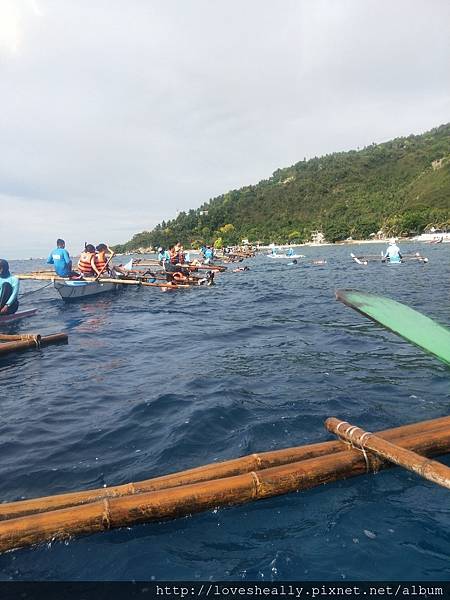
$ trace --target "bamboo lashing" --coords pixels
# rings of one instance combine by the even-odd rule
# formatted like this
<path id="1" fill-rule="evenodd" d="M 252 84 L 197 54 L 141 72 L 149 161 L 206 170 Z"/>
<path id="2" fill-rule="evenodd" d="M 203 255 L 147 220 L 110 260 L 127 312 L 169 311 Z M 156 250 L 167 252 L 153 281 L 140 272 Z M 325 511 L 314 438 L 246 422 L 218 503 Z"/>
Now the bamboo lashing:
<path id="1" fill-rule="evenodd" d="M 68 339 L 68 335 L 63 333 L 51 334 L 53 335 L 43 336 L 30 334 L 30 337 L 17 341 L 4 342 L 0 343 L 0 355 L 4 355 L 10 353 L 25 350 L 31 348 L 40 348 L 49 345 L 59 343 L 67 343 Z"/>
<path id="2" fill-rule="evenodd" d="M 60 509 L 92 502 L 105 498 L 122 496 L 171 488 L 183 485 L 227 477 L 243 473 L 296 462 L 348 450 L 339 440 L 318 443 L 250 455 L 218 463 L 210 464 L 167 475 L 132 483 L 87 490 L 7 503 L 0 503 L 0 521 L 30 514 Z M 450 429 L 450 416 L 440 418 L 390 429 L 379 432 L 381 438 L 398 442 L 404 438 L 423 432 L 438 432 L 442 430 Z"/>
<path id="3" fill-rule="evenodd" d="M 236 475 L 241 473 L 273 467 L 347 450 L 340 441 L 329 441 L 250 455 L 235 459 L 194 468 L 183 471 L 138 482 L 63 494 L 33 499 L 0 504 L 0 520 L 18 517 L 33 513 L 59 509 L 95 501 L 104 498 L 121 496 L 152 491 Z M 398 441 L 405 437 L 411 436 L 421 432 L 436 432 L 450 428 L 450 416 L 440 418 L 381 431 L 379 435 L 385 439 Z"/>
<path id="4" fill-rule="evenodd" d="M 348 448 L 339 452 L 279 466 L 265 468 L 233 476 L 154 491 L 118 497 L 107 498 L 79 506 L 45 512 L 7 520 L 0 522 L 0 552 L 45 541 L 65 539 L 74 535 L 92 533 L 133 524 L 183 516 L 213 508 L 241 503 L 310 488 L 322 484 L 367 472 L 367 464 L 360 450 Z M 402 447 L 429 456 L 450 452 L 450 426 L 441 429 L 411 434 L 401 439 Z M 391 463 L 374 456 L 369 463 L 374 470 L 389 467 Z"/>
<path id="5" fill-rule="evenodd" d="M 450 489 L 450 468 L 443 464 L 423 457 L 412 451 L 403 448 L 391 442 L 384 440 L 379 436 L 355 426 L 351 425 L 347 422 L 334 418 L 328 418 L 325 425 L 328 430 L 334 433 L 340 438 L 346 441 L 360 449 L 364 452 L 369 451 L 374 453 L 378 456 L 415 473 L 422 477 L 443 487 Z"/>

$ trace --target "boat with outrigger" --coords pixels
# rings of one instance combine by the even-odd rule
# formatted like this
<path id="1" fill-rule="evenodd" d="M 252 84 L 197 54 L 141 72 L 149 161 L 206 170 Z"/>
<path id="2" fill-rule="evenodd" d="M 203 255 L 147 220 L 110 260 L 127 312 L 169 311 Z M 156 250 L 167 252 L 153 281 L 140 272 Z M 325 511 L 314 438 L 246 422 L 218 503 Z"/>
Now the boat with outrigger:
<path id="1" fill-rule="evenodd" d="M 215 273 L 226 270 L 226 267 L 210 265 L 196 265 L 188 264 L 180 265 L 181 270 L 170 273 L 163 270 L 155 271 L 148 269 L 161 266 L 155 261 L 143 261 L 138 259 L 132 269 L 127 270 L 119 266 L 120 272 L 112 265 L 111 274 L 98 277 L 75 276 L 69 277 L 61 277 L 48 269 L 29 273 L 22 273 L 15 276 L 20 280 L 47 281 L 53 283 L 54 288 L 65 302 L 71 302 L 106 294 L 128 286 L 157 288 L 163 291 L 171 291 L 190 288 L 196 286 L 209 286 L 213 284 Z M 198 275 L 199 270 L 206 270 Z"/>
<path id="2" fill-rule="evenodd" d="M 198 512 L 237 505 L 294 492 L 304 491 L 332 482 L 357 476 L 366 476 L 392 466 L 399 466 L 435 484 L 450 490 L 450 467 L 431 458 L 450 453 L 450 416 L 414 423 L 372 433 L 337 417 L 329 417 L 324 424 L 328 432 L 334 434 L 335 439 L 311 444 L 257 453 L 221 462 L 217 462 L 136 482 L 0 503 L 0 553 L 44 543 L 67 540 L 79 535 L 97 534 L 115 528 L 189 516 Z M 424 315 L 391 299 L 355 290 L 337 290 L 335 298 L 436 357 L 446 364 L 450 365 L 450 330 Z"/>
<path id="3" fill-rule="evenodd" d="M 275 245 L 271 245 L 271 252 L 266 256 L 273 259 L 292 259 L 305 258 L 305 255 L 295 252 L 294 248 L 290 248 L 284 253 L 278 253 L 278 249 Z"/>
<path id="4" fill-rule="evenodd" d="M 379 263 L 387 265 L 399 265 L 407 263 L 412 263 L 427 264 L 430 260 L 426 257 L 422 256 L 419 252 L 401 255 L 403 256 L 397 260 L 393 260 L 385 257 L 383 252 L 379 255 L 355 255 L 352 251 L 350 255 L 354 262 L 362 266 L 366 266 L 370 263 Z"/>

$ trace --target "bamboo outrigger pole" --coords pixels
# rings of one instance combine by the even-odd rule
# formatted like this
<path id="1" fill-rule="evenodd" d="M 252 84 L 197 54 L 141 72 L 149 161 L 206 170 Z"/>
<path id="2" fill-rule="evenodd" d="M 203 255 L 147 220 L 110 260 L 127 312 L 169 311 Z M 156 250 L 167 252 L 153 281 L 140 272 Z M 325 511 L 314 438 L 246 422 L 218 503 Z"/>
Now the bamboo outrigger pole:
<path id="1" fill-rule="evenodd" d="M 45 512 L 7 520 L 0 522 L 0 552 L 45 541 L 65 539 L 71 536 L 92 533 L 134 524 L 184 516 L 212 508 L 237 504 L 310 488 L 325 483 L 365 473 L 369 469 L 378 470 L 392 465 L 375 456 L 367 461 L 361 451 L 349 448 L 343 451 L 293 463 L 249 472 L 233 476 L 154 491 L 120 497 L 107 498 L 79 506 Z M 450 427 L 423 433 L 416 433 L 401 439 L 402 447 L 429 456 L 450 452 Z"/>
<path id="2" fill-rule="evenodd" d="M 443 464 L 423 457 L 416 453 L 393 443 L 382 439 L 381 437 L 345 422 L 335 418 L 328 418 L 325 424 L 326 428 L 342 439 L 357 447 L 365 453 L 366 450 L 374 453 L 381 458 L 386 459 L 395 464 L 403 467 L 421 476 L 426 479 L 444 487 L 450 489 L 450 468 Z"/>
<path id="3" fill-rule="evenodd" d="M 21 340 L 5 342 L 0 343 L 0 355 L 3 355 L 14 352 L 21 351 L 31 348 L 40 348 L 48 345 L 60 343 L 67 343 L 68 339 L 68 335 L 64 333 L 51 334 L 53 335 L 44 336 L 29 334 L 29 337 L 25 337 Z"/>
<path id="4" fill-rule="evenodd" d="M 148 492 L 232 476 L 256 470 L 262 470 L 268 468 L 300 461 L 348 450 L 340 441 L 328 441 L 319 443 L 254 454 L 218 463 L 210 464 L 167 475 L 132 483 L 87 490 L 7 503 L 0 503 L 0 521 L 27 515 L 70 507 L 97 501 L 106 498 L 123 496 Z M 380 437 L 400 443 L 402 439 L 421 433 L 437 432 L 450 429 L 450 416 L 394 428 L 379 432 Z"/>
<path id="5" fill-rule="evenodd" d="M 19 274 L 15 276 L 21 280 L 32 280 L 55 281 L 67 282 L 74 281 L 105 283 L 142 286 L 165 288 L 186 288 L 191 287 L 190 284 L 174 284 L 170 282 L 164 283 L 152 283 L 134 279 L 121 279 L 101 277 L 97 279 L 93 277 L 86 277 L 79 279 L 72 280 L 54 275 L 50 273 L 40 273 L 36 274 Z"/>

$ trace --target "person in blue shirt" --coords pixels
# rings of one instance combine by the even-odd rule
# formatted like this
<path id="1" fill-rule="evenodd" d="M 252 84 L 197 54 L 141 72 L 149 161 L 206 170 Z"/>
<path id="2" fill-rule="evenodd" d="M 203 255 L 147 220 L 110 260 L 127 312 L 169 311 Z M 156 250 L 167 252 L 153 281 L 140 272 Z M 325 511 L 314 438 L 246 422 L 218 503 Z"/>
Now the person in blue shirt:
<path id="1" fill-rule="evenodd" d="M 158 250 L 158 262 L 163 266 L 170 261 L 170 255 L 168 251 L 163 247 L 159 247 Z"/>
<path id="2" fill-rule="evenodd" d="M 400 263 L 402 260 L 402 256 L 399 248 L 396 242 L 395 238 L 390 238 L 389 245 L 383 258 L 383 261 L 388 261 L 391 263 Z"/>
<path id="3" fill-rule="evenodd" d="M 72 262 L 68 253 L 65 247 L 65 241 L 61 239 L 57 239 L 57 246 L 50 254 L 47 261 L 47 264 L 53 264 L 56 274 L 61 277 L 69 277 L 73 274 L 72 267 Z"/>
<path id="4" fill-rule="evenodd" d="M 9 268 L 9 264 L 5 259 L 0 259 L 0 315 L 6 315 L 13 314 L 17 312 L 19 305 L 18 299 L 19 287 L 19 282 L 18 278 L 11 275 Z"/>
<path id="5" fill-rule="evenodd" d="M 214 257 L 214 252 L 211 246 L 207 246 L 204 252 L 204 264 L 209 264 L 213 261 Z"/>

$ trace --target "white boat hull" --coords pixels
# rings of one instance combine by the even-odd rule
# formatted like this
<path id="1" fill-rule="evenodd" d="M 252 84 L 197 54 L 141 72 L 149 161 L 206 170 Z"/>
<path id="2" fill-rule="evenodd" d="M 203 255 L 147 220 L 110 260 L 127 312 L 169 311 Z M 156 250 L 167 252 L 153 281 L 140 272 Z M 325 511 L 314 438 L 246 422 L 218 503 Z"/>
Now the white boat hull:
<path id="1" fill-rule="evenodd" d="M 64 301 L 72 301 L 107 293 L 116 290 L 118 284 L 112 283 L 89 282 L 74 280 L 70 280 L 66 281 L 54 281 L 54 286 Z"/>
<path id="2" fill-rule="evenodd" d="M 291 255 L 279 254 L 268 254 L 267 256 L 271 258 L 278 259 L 291 259 L 304 258 L 305 256 L 306 255 L 296 254 Z"/>

